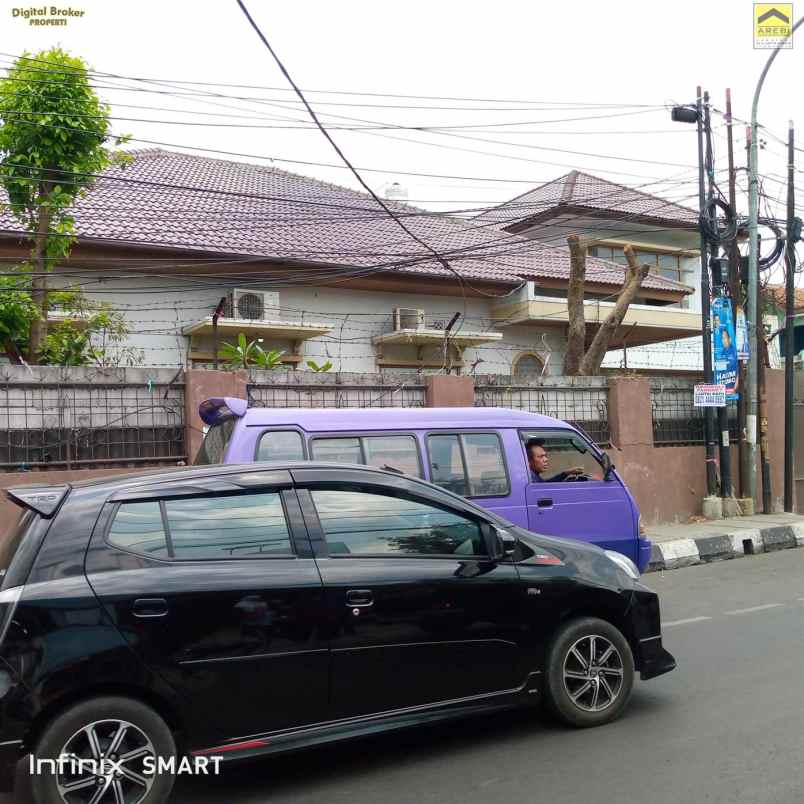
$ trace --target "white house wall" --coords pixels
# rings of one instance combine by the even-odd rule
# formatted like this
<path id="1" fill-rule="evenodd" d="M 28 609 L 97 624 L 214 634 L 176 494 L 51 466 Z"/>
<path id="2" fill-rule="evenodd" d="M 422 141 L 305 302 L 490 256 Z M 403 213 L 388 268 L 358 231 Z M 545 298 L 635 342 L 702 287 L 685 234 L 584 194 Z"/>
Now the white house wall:
<path id="1" fill-rule="evenodd" d="M 490 300 L 451 297 L 325 288 L 304 287 L 279 290 L 280 310 L 266 310 L 266 317 L 291 321 L 305 320 L 332 324 L 330 334 L 305 341 L 302 357 L 321 363 L 331 359 L 334 371 L 374 372 L 378 370 L 372 337 L 392 331 L 394 307 L 424 308 L 428 320 L 446 324 L 458 311 L 462 316 L 453 332 L 495 330 L 490 314 Z M 124 314 L 132 332 L 125 345 L 141 351 L 142 366 L 179 367 L 188 365 L 189 339 L 181 333 L 183 327 L 212 314 L 220 298 L 237 285 L 212 284 L 197 280 L 142 277 L 102 283 L 86 283 L 85 292 L 89 298 L 106 302 Z M 502 341 L 465 349 L 465 372 L 488 373 L 510 374 L 516 358 L 523 352 L 534 352 L 547 362 L 546 375 L 560 375 L 564 354 L 564 333 L 558 330 L 541 330 L 535 327 L 504 327 Z M 385 358 L 416 359 L 415 347 L 384 347 Z M 288 342 L 266 340 L 262 347 L 291 349 Z M 256 285 L 248 285 L 253 290 L 261 289 Z"/>

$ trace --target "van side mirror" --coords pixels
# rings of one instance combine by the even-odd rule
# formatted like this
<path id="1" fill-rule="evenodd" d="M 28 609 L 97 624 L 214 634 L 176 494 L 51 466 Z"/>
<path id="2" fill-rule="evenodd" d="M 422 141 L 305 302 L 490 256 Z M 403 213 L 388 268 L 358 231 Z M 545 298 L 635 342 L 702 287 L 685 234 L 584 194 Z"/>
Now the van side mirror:
<path id="1" fill-rule="evenodd" d="M 614 465 L 612 464 L 610 456 L 605 452 L 603 451 L 601 459 L 604 472 L 603 473 L 603 480 L 609 480 L 612 472 L 614 469 Z"/>

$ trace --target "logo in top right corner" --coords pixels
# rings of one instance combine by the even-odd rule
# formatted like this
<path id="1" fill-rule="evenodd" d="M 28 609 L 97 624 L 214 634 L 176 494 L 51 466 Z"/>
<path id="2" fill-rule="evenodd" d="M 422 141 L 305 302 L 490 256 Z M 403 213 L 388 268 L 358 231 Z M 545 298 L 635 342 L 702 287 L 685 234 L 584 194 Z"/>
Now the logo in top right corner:
<path id="1" fill-rule="evenodd" d="M 793 47 L 792 29 L 793 25 L 793 5 L 782 3 L 771 4 L 765 3 L 754 3 L 754 49 L 773 49 L 781 45 L 788 50 Z"/>

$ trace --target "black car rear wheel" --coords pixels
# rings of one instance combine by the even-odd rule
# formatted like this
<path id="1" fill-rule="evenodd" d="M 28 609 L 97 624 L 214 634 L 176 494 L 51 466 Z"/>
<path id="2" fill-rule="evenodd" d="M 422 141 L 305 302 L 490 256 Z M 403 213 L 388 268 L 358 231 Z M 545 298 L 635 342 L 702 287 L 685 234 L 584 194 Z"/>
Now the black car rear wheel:
<path id="1" fill-rule="evenodd" d="M 554 636 L 548 651 L 546 667 L 547 677 L 546 691 L 548 705 L 561 721 L 576 727 L 591 727 L 605 724 L 617 718 L 626 707 L 632 691 L 634 678 L 634 663 L 630 646 L 621 632 L 608 622 L 595 618 L 580 618 L 565 623 Z"/>
<path id="2" fill-rule="evenodd" d="M 55 718 L 45 729 L 34 752 L 35 773 L 30 781 L 34 804 L 165 804 L 172 789 L 175 776 L 169 771 L 158 771 L 158 759 L 176 759 L 176 747 L 170 729 L 153 709 L 135 700 L 117 697 L 99 697 L 76 705 Z"/>

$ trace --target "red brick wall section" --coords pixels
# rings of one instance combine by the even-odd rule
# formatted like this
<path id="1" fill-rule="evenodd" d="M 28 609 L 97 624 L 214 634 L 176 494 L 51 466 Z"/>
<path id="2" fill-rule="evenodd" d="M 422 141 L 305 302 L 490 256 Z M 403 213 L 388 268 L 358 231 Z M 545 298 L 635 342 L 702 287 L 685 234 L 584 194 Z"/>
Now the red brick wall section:
<path id="1" fill-rule="evenodd" d="M 247 399 L 247 391 L 248 375 L 246 371 L 221 371 L 198 369 L 189 369 L 184 372 L 185 384 L 185 441 L 188 464 L 192 464 L 203 440 L 204 434 L 203 429 L 204 425 L 198 414 L 199 404 L 208 398 L 219 397 L 233 397 Z"/>
<path id="2" fill-rule="evenodd" d="M 472 377 L 466 376 L 436 375 L 429 375 L 425 377 L 426 395 L 426 407 L 474 407 L 474 382 Z"/>

